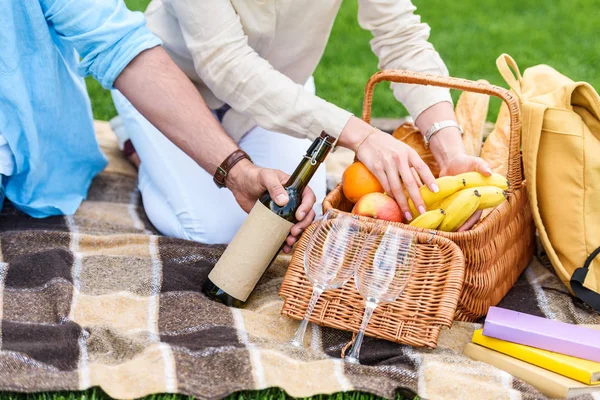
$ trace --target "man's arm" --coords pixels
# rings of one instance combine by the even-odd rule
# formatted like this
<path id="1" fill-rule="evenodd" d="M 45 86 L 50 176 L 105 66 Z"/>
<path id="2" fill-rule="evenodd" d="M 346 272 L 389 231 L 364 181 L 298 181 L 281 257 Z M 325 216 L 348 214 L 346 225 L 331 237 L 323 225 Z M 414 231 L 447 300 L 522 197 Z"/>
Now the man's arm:
<path id="1" fill-rule="evenodd" d="M 238 148 L 234 141 L 227 135 L 209 109 L 192 83 L 170 58 L 162 47 L 155 47 L 141 53 L 131 61 L 115 81 L 114 85 L 136 108 L 145 117 L 168 138 L 207 171 L 212 175 L 225 158 Z M 278 204 L 282 205 L 287 203 L 288 197 L 281 184 L 287 180 L 287 176 L 280 171 L 256 167 L 247 160 L 243 160 L 232 168 L 226 180 L 227 187 L 232 191 L 238 203 L 248 212 L 261 194 L 267 189 Z M 303 195 L 303 201 L 296 214 L 299 223 L 294 226 L 285 248 L 288 253 L 300 234 L 312 221 L 315 215 L 312 209 L 316 198 L 309 188 Z"/>
<path id="2" fill-rule="evenodd" d="M 207 107 L 203 99 L 192 83 L 174 63 L 160 46 L 141 53 L 125 68 L 115 81 L 114 85 L 153 125 L 200 165 L 204 169 L 212 175 L 226 157 L 237 149 L 237 145 L 223 130 L 219 123 Z"/>
<path id="3" fill-rule="evenodd" d="M 73 45 L 81 57 L 80 71 L 82 75 L 91 75 L 107 89 L 117 88 L 148 120 L 211 175 L 226 157 L 237 148 L 212 115 L 195 87 L 160 46 L 161 41 L 146 29 L 142 13 L 129 11 L 121 0 L 39 0 L 46 19 L 59 36 Z M 232 168 L 226 180 L 226 184 L 244 210 L 249 211 L 256 200 L 267 189 L 278 204 L 282 205 L 289 201 L 282 185 L 286 178 L 281 171 L 260 168 L 247 161 L 241 161 Z M 299 223 L 294 226 L 287 244 L 292 245 L 300 231 L 314 219 L 313 205 L 315 201 L 314 195 L 309 188 L 297 213 Z"/>

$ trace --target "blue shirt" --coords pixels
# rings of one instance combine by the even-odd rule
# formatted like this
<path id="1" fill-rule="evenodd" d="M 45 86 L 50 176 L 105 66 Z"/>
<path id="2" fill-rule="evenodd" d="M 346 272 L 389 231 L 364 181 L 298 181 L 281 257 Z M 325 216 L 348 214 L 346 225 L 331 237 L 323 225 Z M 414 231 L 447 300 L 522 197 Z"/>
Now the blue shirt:
<path id="1" fill-rule="evenodd" d="M 112 89 L 114 81 L 131 60 L 141 51 L 162 44 L 146 27 L 142 13 L 129 11 L 121 0 L 0 0 L 0 131 L 6 138 L 14 156 L 15 168 L 12 175 L 4 178 L 6 197 L 19 209 L 34 217 L 74 214 L 86 195 L 92 179 L 105 168 L 107 162 L 96 141 L 90 104 L 83 77 L 91 74 L 105 89 Z"/>

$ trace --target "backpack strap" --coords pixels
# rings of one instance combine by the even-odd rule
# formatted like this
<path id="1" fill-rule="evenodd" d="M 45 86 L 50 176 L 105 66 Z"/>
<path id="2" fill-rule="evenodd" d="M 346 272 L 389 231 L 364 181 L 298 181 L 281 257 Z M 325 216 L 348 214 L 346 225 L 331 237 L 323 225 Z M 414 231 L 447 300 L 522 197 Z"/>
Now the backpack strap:
<path id="1" fill-rule="evenodd" d="M 519 98 L 521 97 L 522 81 L 522 77 L 518 66 L 516 62 L 509 54 L 503 53 L 497 58 L 496 63 L 498 69 L 500 73 L 506 82 L 513 91 Z"/>
<path id="2" fill-rule="evenodd" d="M 571 277 L 570 284 L 571 282 L 571 288 L 575 295 L 593 308 L 596 312 L 600 312 L 600 293 L 598 293 L 586 288 L 583 284 L 588 273 L 591 263 L 598 254 L 600 254 L 600 247 L 591 253 L 589 257 L 586 260 L 583 267 L 576 269 Z"/>

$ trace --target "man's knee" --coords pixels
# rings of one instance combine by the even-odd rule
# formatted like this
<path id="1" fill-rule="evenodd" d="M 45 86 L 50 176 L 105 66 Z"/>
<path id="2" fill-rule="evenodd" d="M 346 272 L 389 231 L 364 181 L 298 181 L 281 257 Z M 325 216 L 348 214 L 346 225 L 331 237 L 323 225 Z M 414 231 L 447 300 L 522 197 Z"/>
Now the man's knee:
<path id="1" fill-rule="evenodd" d="M 181 225 L 181 234 L 183 239 L 190 240 L 206 244 L 228 244 L 231 240 L 243 222 L 245 216 L 235 213 L 229 213 L 217 215 L 208 215 L 200 216 L 189 213 L 182 213 L 179 217 Z"/>

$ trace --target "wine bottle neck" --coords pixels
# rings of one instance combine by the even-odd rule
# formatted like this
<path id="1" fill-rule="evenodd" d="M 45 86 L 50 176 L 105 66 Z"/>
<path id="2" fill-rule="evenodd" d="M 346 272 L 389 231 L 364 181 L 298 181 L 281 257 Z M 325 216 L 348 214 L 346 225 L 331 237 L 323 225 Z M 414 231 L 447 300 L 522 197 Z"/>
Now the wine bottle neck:
<path id="1" fill-rule="evenodd" d="M 313 176 L 330 151 L 332 146 L 333 138 L 323 133 L 311 144 L 303 159 L 291 176 L 285 186 L 295 188 L 298 192 L 302 192 L 306 187 Z"/>

